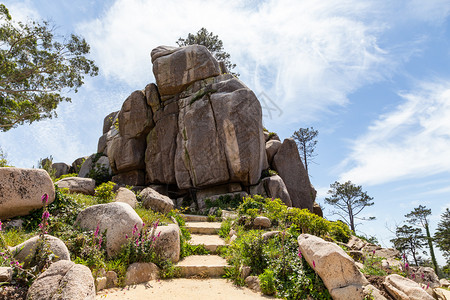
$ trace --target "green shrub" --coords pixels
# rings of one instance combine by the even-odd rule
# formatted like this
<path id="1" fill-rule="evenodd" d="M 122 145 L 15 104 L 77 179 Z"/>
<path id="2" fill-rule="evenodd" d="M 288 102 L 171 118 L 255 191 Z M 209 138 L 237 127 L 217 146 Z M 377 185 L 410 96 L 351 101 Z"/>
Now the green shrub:
<path id="1" fill-rule="evenodd" d="M 229 237 L 229 233 L 231 229 L 232 225 L 232 220 L 230 219 L 226 219 L 222 221 L 221 226 L 218 233 L 219 236 L 224 239 L 228 239 Z"/>
<path id="2" fill-rule="evenodd" d="M 329 231 L 330 235 L 332 236 L 334 240 L 346 243 L 348 242 L 351 236 L 352 232 L 348 226 L 348 225 L 338 220 L 339 221 L 330 222 Z"/>
<path id="3" fill-rule="evenodd" d="M 105 183 L 100 184 L 96 189 L 95 187 L 95 197 L 99 198 L 99 203 L 107 203 L 112 201 L 115 195 L 116 194 L 112 191 L 115 185 L 116 184 L 110 181 Z"/>
<path id="4" fill-rule="evenodd" d="M 55 179 L 54 178 L 54 182 L 56 182 L 65 178 L 72 177 L 76 177 L 79 175 L 76 173 L 68 173 L 70 174 L 66 174 L 59 177 Z"/>
<path id="5" fill-rule="evenodd" d="M 272 295 L 276 292 L 275 285 L 274 272 L 273 270 L 265 269 L 263 273 L 259 275 L 260 284 L 261 290 L 264 294 L 268 295 Z"/>

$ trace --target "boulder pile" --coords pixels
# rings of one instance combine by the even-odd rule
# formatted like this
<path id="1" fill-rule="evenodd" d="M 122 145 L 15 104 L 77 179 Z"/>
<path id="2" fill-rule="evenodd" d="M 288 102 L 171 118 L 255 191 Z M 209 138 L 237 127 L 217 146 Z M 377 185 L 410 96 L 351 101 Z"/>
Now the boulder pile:
<path id="1" fill-rule="evenodd" d="M 160 186 L 165 188 L 172 199 L 183 197 L 198 198 L 206 194 L 210 196 L 235 192 L 259 193 L 271 197 L 280 197 L 288 205 L 312 210 L 315 192 L 310 183 L 294 141 L 290 139 L 280 142 L 278 136 L 263 131 L 261 105 L 254 93 L 237 78 L 223 72 L 216 60 L 204 46 L 194 45 L 180 48 L 161 46 L 152 50 L 151 57 L 156 84 L 148 84 L 144 89 L 133 92 L 124 102 L 120 111 L 108 114 L 104 119 L 103 134 L 99 139 L 98 150 L 107 156 L 115 183 L 136 186 Z M 275 170 L 280 176 L 263 178 L 262 174 L 268 174 L 269 169 Z"/>

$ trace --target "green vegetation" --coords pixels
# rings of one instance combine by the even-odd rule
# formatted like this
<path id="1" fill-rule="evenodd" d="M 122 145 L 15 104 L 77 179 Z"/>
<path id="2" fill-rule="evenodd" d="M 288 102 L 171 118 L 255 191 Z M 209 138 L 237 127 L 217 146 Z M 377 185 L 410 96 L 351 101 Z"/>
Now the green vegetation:
<path id="1" fill-rule="evenodd" d="M 314 152 L 317 142 L 316 138 L 318 134 L 318 130 L 314 130 L 314 127 L 308 128 L 301 128 L 292 135 L 292 138 L 296 141 L 300 156 L 305 167 L 307 174 L 309 174 L 308 169 L 309 162 L 313 162 L 314 157 L 318 154 L 316 154 Z"/>
<path id="2" fill-rule="evenodd" d="M 29 21 L 25 23 L 19 22 L 14 22 L 5 5 L 0 4 L 0 39 L 2 46 L 0 50 L 0 131 L 7 131 L 25 123 L 31 123 L 48 118 L 56 117 L 55 111 L 59 103 L 64 101 L 71 102 L 70 98 L 62 95 L 66 92 L 72 90 L 76 92 L 84 83 L 84 75 L 93 76 L 98 75 L 98 69 L 93 62 L 85 57 L 91 49 L 84 39 L 73 34 L 69 37 L 60 37 L 53 32 L 56 27 L 46 22 Z"/>
<path id="3" fill-rule="evenodd" d="M 240 75 L 230 71 L 236 67 L 236 65 L 231 63 L 230 58 L 230 54 L 224 51 L 223 47 L 223 43 L 218 36 L 209 31 L 205 28 L 201 28 L 195 35 L 190 33 L 188 35 L 186 39 L 180 37 L 176 43 L 181 47 L 195 44 L 205 46 L 219 62 L 223 62 L 228 70 L 233 75 L 237 77 Z"/>
<path id="4" fill-rule="evenodd" d="M 114 199 L 115 195 L 114 191 L 113 193 L 114 186 L 117 185 L 113 182 L 109 181 L 108 182 L 100 184 L 96 189 L 95 187 L 95 195 L 98 199 L 100 204 L 101 203 L 106 203 L 110 202 Z"/>
<path id="5" fill-rule="evenodd" d="M 241 275 L 242 266 L 247 266 L 251 268 L 251 275 L 259 277 L 261 287 L 264 293 L 286 299 L 305 299 L 309 296 L 315 299 L 332 299 L 321 279 L 302 257 L 298 247 L 297 237 L 302 233 L 308 233 L 341 242 L 348 242 L 351 232 L 347 225 L 341 222 L 331 222 L 311 213 L 307 210 L 286 207 L 280 199 L 265 198 L 257 195 L 251 197 L 246 197 L 237 209 L 239 216 L 239 221 L 234 223 L 230 220 L 224 220 L 218 234 L 226 239 L 231 228 L 237 232 L 237 237 L 231 245 L 222 251 L 222 255 L 226 258 L 230 266 L 225 275 L 239 285 L 243 285 L 244 281 Z M 278 230 L 278 233 L 269 238 L 261 236 L 265 232 L 253 229 L 252 224 L 253 219 L 258 216 L 264 216 L 270 219 L 274 230 Z"/>
<path id="6" fill-rule="evenodd" d="M 95 277 L 99 274 L 99 270 L 114 271 L 118 274 L 120 284 L 124 284 L 124 278 L 128 265 L 134 262 L 153 262 L 161 268 L 161 278 L 168 278 L 174 276 L 179 276 L 179 270 L 171 263 L 160 258 L 159 253 L 155 252 L 154 244 L 158 237 L 155 233 L 156 228 L 171 222 L 171 217 L 175 217 L 178 221 L 182 220 L 178 212 L 174 211 L 166 215 L 158 213 L 138 207 L 137 212 L 145 222 L 142 230 L 135 230 L 133 235 L 129 237 L 129 243 L 125 244 L 120 253 L 114 257 L 107 257 L 106 252 L 106 232 L 100 232 L 99 228 L 93 231 L 85 231 L 74 225 L 77 215 L 86 207 L 102 203 L 106 197 L 110 197 L 111 187 L 105 184 L 106 188 L 102 196 L 91 196 L 79 194 L 68 194 L 56 187 L 56 196 L 54 201 L 43 209 L 35 210 L 29 215 L 21 218 L 24 222 L 23 229 L 5 228 L 0 222 L 0 254 L 0 266 L 9 266 L 12 262 L 16 267 L 14 275 L 15 280 L 13 284 L 30 285 L 37 276 L 45 270 L 54 256 L 48 249 L 43 236 L 44 232 L 59 238 L 64 241 L 70 252 L 72 261 L 88 266 Z M 12 255 L 8 254 L 7 246 L 14 246 L 36 235 L 41 235 L 42 244 L 33 259 L 38 266 L 32 273 L 26 266 L 14 260 Z M 204 247 L 194 247 L 187 244 L 190 236 L 182 222 L 181 225 L 184 255 L 199 254 L 206 254 Z"/>
<path id="7" fill-rule="evenodd" d="M 342 184 L 336 181 L 336 182 L 330 185 L 330 189 L 328 192 L 332 196 L 325 198 L 325 203 L 330 204 L 338 209 L 333 213 L 340 216 L 350 227 L 353 232 L 355 232 L 356 225 L 354 220 L 362 220 L 366 221 L 375 220 L 375 217 L 363 218 L 357 216 L 360 214 L 365 207 L 371 206 L 375 203 L 371 201 L 374 199 L 365 192 L 363 192 L 361 186 L 357 186 L 348 181 Z"/>

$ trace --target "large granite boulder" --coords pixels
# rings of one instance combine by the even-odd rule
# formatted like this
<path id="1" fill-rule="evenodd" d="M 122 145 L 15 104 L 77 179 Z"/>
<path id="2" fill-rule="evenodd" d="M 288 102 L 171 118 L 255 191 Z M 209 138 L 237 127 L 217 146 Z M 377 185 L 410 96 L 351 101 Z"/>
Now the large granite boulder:
<path id="1" fill-rule="evenodd" d="M 28 169 L 9 167 L 0 168 L 0 220 L 4 220 L 10 218 L 27 215 L 32 210 L 42 208 L 43 204 L 41 198 L 45 192 L 48 196 L 48 204 L 52 203 L 55 198 L 55 189 L 52 180 L 47 172 L 42 169 Z"/>
<path id="2" fill-rule="evenodd" d="M 414 281 L 396 274 L 391 274 L 386 277 L 384 283 L 383 283 L 386 289 L 389 293 L 394 299 L 422 300 L 430 300 L 435 299 L 427 293 L 427 291 Z"/>
<path id="3" fill-rule="evenodd" d="M 27 299 L 40 300 L 54 299 L 65 300 L 94 300 L 96 295 L 95 288 L 94 279 L 88 267 L 68 261 L 60 261 L 53 264 L 35 280 L 29 289 L 27 295 Z"/>
<path id="4" fill-rule="evenodd" d="M 291 138 L 284 140 L 273 160 L 273 166 L 283 180 L 285 184 L 292 202 L 293 207 L 306 208 L 312 211 L 313 209 L 313 202 L 310 181 L 302 162 L 295 141 Z"/>
<path id="5" fill-rule="evenodd" d="M 175 172 L 177 184 L 182 189 L 193 187 L 199 188 L 231 182 L 239 182 L 246 186 L 256 184 L 260 178 L 262 170 L 268 166 L 267 162 L 262 125 L 262 116 L 260 104 L 253 92 L 237 79 L 222 76 L 220 81 L 214 82 L 185 98 L 178 100 L 179 105 L 177 145 L 175 160 Z"/>
<path id="6" fill-rule="evenodd" d="M 142 220 L 132 207 L 128 204 L 120 202 L 115 202 L 111 203 L 90 206 L 78 214 L 75 224 L 86 230 L 95 231 L 98 225 L 100 233 L 106 230 L 106 247 L 108 256 L 113 256 L 119 253 L 122 246 L 128 242 L 126 236 L 132 236 L 134 225 L 140 230 L 143 224 Z"/>
<path id="7" fill-rule="evenodd" d="M 125 285 L 131 285 L 148 282 L 152 280 L 159 279 L 159 273 L 160 269 L 156 265 L 152 263 L 141 263 L 137 262 L 139 263 L 134 263 L 128 266 L 125 278 Z"/>
<path id="8" fill-rule="evenodd" d="M 133 209 L 136 208 L 137 202 L 136 195 L 130 190 L 126 188 L 122 187 L 121 186 L 118 190 L 114 200 L 116 202 L 120 202 L 129 204 Z"/>
<path id="9" fill-rule="evenodd" d="M 88 178 L 90 176 L 91 172 L 107 172 L 111 176 L 112 172 L 109 162 L 108 157 L 107 157 L 101 153 L 96 153 L 91 155 L 83 162 L 83 163 L 78 174 L 78 177 L 84 178 Z"/>
<path id="10" fill-rule="evenodd" d="M 158 47 L 152 50 L 151 55 L 153 66 L 153 70 L 160 95 L 173 95 L 179 93 L 187 86 L 195 81 L 219 75 L 220 71 L 219 64 L 206 47 L 199 45 L 194 45 L 180 48 L 163 46 Z"/>
<path id="11" fill-rule="evenodd" d="M 155 250 L 160 257 L 165 260 L 169 260 L 175 263 L 179 261 L 180 257 L 180 227 L 176 224 L 170 224 L 166 226 L 158 226 L 155 232 L 156 237 L 155 244 Z"/>
<path id="12" fill-rule="evenodd" d="M 95 189 L 95 180 L 90 178 L 70 177 L 66 177 L 56 182 L 55 185 L 56 185 L 61 189 L 63 188 L 68 190 L 71 193 L 82 193 L 88 195 L 94 195 Z"/>
<path id="13" fill-rule="evenodd" d="M 119 124 L 119 131 L 121 136 L 125 138 L 134 138 L 145 137 L 154 125 L 151 107 L 147 105 L 147 101 L 145 95 L 143 91 L 135 91 L 125 100 L 120 111 L 118 116 Z"/>
<path id="14" fill-rule="evenodd" d="M 174 208 L 174 204 L 172 200 L 168 197 L 157 192 L 153 189 L 149 187 L 146 188 L 140 192 L 140 196 L 142 201 L 143 206 L 148 209 L 151 209 L 155 211 L 163 213 L 167 213 Z"/>
<path id="15" fill-rule="evenodd" d="M 86 159 L 88 159 L 88 156 L 84 157 L 82 157 L 78 158 L 72 162 L 71 169 L 72 172 L 78 174 L 81 168 L 81 167 Z"/>
<path id="16" fill-rule="evenodd" d="M 118 135 L 108 143 L 107 148 L 107 154 L 109 161 L 111 167 L 114 172 L 119 173 L 139 169 L 145 169 L 145 163 L 144 159 L 146 146 L 145 139 L 137 139 L 133 138 L 129 139 Z"/>
<path id="17" fill-rule="evenodd" d="M 15 259 L 25 264 L 25 267 L 28 267 L 35 252 L 40 238 L 39 236 L 35 236 L 20 244 L 14 247 L 10 248 L 11 253 L 13 253 Z M 55 255 L 55 259 L 52 261 L 66 260 L 70 260 L 70 254 L 68 249 L 62 240 L 53 236 L 49 235 L 44 235 L 45 243 L 50 251 Z"/>
<path id="18" fill-rule="evenodd" d="M 273 159 L 275 155 L 278 151 L 281 146 L 282 143 L 278 140 L 270 140 L 266 142 L 266 152 L 269 164 L 272 164 Z"/>
<path id="19" fill-rule="evenodd" d="M 135 186 L 141 186 L 145 185 L 145 170 L 130 170 L 132 171 L 123 172 L 113 176 L 111 180 L 113 182 L 124 185 Z"/>
<path id="20" fill-rule="evenodd" d="M 63 162 L 59 162 L 57 163 L 53 163 L 52 165 L 52 169 L 55 170 L 55 177 L 58 178 L 69 173 L 70 171 L 70 166 L 67 164 Z"/>
<path id="21" fill-rule="evenodd" d="M 321 278 L 334 300 L 341 300 L 362 299 L 366 296 L 364 289 L 369 283 L 362 273 L 360 272 L 353 259 L 346 254 L 344 250 L 334 243 L 327 242 L 320 238 L 309 234 L 301 234 L 298 238 L 298 242 L 301 253 L 308 263 Z"/>

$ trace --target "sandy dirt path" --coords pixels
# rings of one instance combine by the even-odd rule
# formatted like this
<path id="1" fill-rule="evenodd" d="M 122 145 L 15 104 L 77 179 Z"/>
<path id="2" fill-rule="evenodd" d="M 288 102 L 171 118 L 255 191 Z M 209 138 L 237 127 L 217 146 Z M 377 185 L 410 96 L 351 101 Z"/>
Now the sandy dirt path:
<path id="1" fill-rule="evenodd" d="M 173 279 L 171 280 L 151 281 L 145 284 L 141 284 L 133 286 L 129 286 L 123 289 L 112 289 L 100 291 L 95 298 L 99 300 L 102 299 L 113 300 L 115 299 L 130 300 L 159 299 L 164 300 L 177 299 L 200 300 L 241 300 L 264 299 L 276 299 L 262 295 L 254 292 L 247 288 L 236 287 L 225 279 Z"/>

